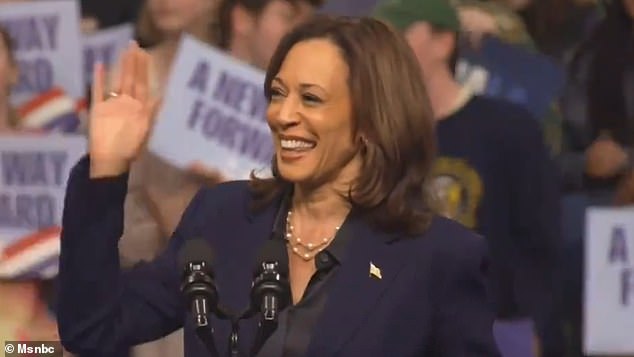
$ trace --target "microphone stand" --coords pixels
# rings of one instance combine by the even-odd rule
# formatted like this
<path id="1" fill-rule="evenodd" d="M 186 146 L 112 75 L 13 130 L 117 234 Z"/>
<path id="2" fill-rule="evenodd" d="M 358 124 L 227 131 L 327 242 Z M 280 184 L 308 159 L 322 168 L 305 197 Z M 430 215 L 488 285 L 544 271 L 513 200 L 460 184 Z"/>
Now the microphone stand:
<path id="1" fill-rule="evenodd" d="M 252 354 L 254 355 L 263 347 L 264 343 L 268 340 L 278 327 L 278 320 L 267 320 L 262 318 L 259 323 L 258 336 L 257 334 L 256 340 L 253 346 Z"/>
<path id="2" fill-rule="evenodd" d="M 264 344 L 271 336 L 276 330 L 278 326 L 278 319 L 275 315 L 273 319 L 269 318 L 263 314 L 260 314 L 260 320 L 258 323 L 258 331 L 254 342 L 251 348 L 251 356 L 256 356 L 259 351 L 264 345 Z M 258 314 L 258 309 L 250 308 L 241 315 L 240 319 L 249 319 Z"/>
<path id="3" fill-rule="evenodd" d="M 242 318 L 231 312 L 227 309 L 219 306 L 215 312 L 220 319 L 225 320 L 229 320 L 231 324 L 231 331 L 228 342 L 228 357 L 243 357 L 239 349 L 239 322 Z"/>
<path id="4" fill-rule="evenodd" d="M 231 357 L 242 357 L 242 356 L 239 350 L 239 324 L 240 318 L 232 318 L 231 321 L 232 328 L 229 340 L 228 356 Z"/>
<path id="5" fill-rule="evenodd" d="M 239 349 L 239 319 L 235 318 L 219 309 L 216 313 L 220 319 L 231 321 L 231 333 L 229 337 L 228 357 L 243 357 Z M 197 335 L 206 347 L 209 353 L 215 356 L 219 355 L 218 351 L 215 345 L 213 334 L 213 330 L 210 325 L 207 317 L 200 318 L 195 321 L 196 328 L 195 329 Z"/>
<path id="6" fill-rule="evenodd" d="M 198 337 L 203 343 L 207 349 L 210 354 L 213 355 L 218 356 L 218 351 L 215 345 L 212 328 L 208 325 L 199 325 L 199 323 L 197 320 L 195 330 Z"/>

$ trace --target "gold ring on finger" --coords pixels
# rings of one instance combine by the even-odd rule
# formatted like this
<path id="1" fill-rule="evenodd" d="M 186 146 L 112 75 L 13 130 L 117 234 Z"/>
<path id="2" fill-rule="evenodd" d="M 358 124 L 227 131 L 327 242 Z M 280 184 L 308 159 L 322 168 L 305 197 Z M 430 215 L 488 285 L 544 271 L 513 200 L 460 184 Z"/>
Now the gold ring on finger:
<path id="1" fill-rule="evenodd" d="M 110 98 L 114 98 L 119 96 L 119 93 L 113 91 L 109 93 L 108 92 L 108 97 Z"/>

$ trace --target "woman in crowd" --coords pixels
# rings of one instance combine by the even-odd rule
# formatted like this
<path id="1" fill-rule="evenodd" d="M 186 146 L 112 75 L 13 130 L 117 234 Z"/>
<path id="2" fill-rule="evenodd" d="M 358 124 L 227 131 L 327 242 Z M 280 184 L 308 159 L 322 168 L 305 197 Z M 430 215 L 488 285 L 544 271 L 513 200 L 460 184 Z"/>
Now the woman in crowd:
<path id="1" fill-rule="evenodd" d="M 180 170 L 150 152 L 145 152 L 132 168 L 126 212 L 125 234 L 122 240 L 122 264 L 129 267 L 141 259 L 152 259 L 158 251 L 162 249 L 175 227 L 178 219 L 200 185 L 204 183 L 215 183 L 218 177 L 207 178 L 204 171 L 197 173 Z M 150 95 L 156 99 L 161 98 L 166 85 L 166 81 L 182 35 L 187 33 L 206 43 L 213 43 L 216 0 L 179 0 L 168 2 L 157 0 L 147 0 L 142 8 L 137 28 L 137 35 L 152 58 L 147 68 L 150 82 Z M 118 76 L 116 67 L 111 73 L 112 78 Z"/>
<path id="2" fill-rule="evenodd" d="M 122 272 L 118 263 L 118 240 L 122 233 L 124 201 L 130 163 L 137 159 L 149 132 L 152 108 L 146 69 L 148 56 L 133 45 L 126 53 L 119 86 L 109 98 L 104 97 L 102 69 L 97 67 L 93 92 L 89 155 L 78 163 L 71 174 L 66 195 L 61 256 L 60 332 L 63 343 L 73 352 L 90 354 L 158 338 L 184 325 L 186 357 L 209 355 L 196 336 L 179 288 L 182 270 L 176 258 L 181 248 L 198 238 L 207 242 L 216 253 L 212 264 L 222 306 L 233 312 L 249 306 L 253 266 L 263 245 L 276 252 L 282 267 L 288 263 L 288 273 L 280 272 L 290 285 L 279 306 L 291 305 L 279 315 L 279 326 L 261 346 L 258 356 L 469 356 L 494 357 L 498 355 L 492 335 L 493 313 L 486 290 L 486 241 L 455 222 L 434 215 L 427 182 L 435 154 L 432 111 L 415 57 L 403 38 L 379 21 L 320 18 L 299 27 L 282 40 L 268 67 L 264 86 L 268 103 L 267 118 L 275 147 L 271 178 L 256 177 L 201 190 L 190 204 L 165 251 L 155 260 Z M 247 351 L 257 335 L 257 316 L 240 323 L 240 348 Z M 225 355 L 231 323 L 212 319 L 219 355 Z M 82 267 L 95 261 L 89 274 Z"/>
<path id="3" fill-rule="evenodd" d="M 25 265 L 21 263 L 22 269 L 19 274 L 12 268 L 21 254 L 28 254 L 29 245 L 24 242 L 32 241 L 33 237 L 27 236 L 16 241 L 11 237 L 3 237 L 0 232 L 0 295 L 2 299 L 0 306 L 0 341 L 29 340 L 57 340 L 57 327 L 48 304 L 50 296 L 47 292 L 51 286 L 50 282 L 42 280 L 42 271 L 37 268 L 37 262 Z M 0 26 L 0 135 L 17 134 L 20 122 L 17 112 L 12 107 L 10 101 L 11 88 L 17 84 L 19 77 L 17 62 L 12 50 L 12 42 L 7 31 Z"/>
<path id="4" fill-rule="evenodd" d="M 216 9 L 219 0 L 178 0 L 169 2 L 158 0 L 147 0 L 142 8 L 137 25 L 137 36 L 141 44 L 147 48 L 152 58 L 150 73 L 151 92 L 154 96 L 161 97 L 173 61 L 175 56 L 181 35 L 186 34 L 191 35 L 203 42 L 211 44 L 215 43 L 217 22 Z"/>
<path id="5" fill-rule="evenodd" d="M 152 153 L 145 151 L 131 169 L 125 213 L 124 233 L 121 240 L 121 262 L 124 267 L 129 267 L 141 260 L 150 260 L 164 248 L 185 208 L 201 185 L 215 183 L 220 179 L 217 175 L 200 170 L 190 172 L 178 169 Z M 147 0 L 143 5 L 137 23 L 137 36 L 142 44 L 147 48 L 152 60 L 148 62 L 149 94 L 152 98 L 158 99 L 162 97 L 180 39 L 183 34 L 189 34 L 206 43 L 213 43 L 215 32 L 215 11 L 217 0 L 177 0 L 168 2 L 159 0 Z M 149 356 L 155 357 L 166 356 L 177 356 L 182 354 L 182 333 L 176 333 L 160 341 L 136 347 L 133 353 L 136 357 Z M 119 71 L 116 67 L 111 73 L 111 78 L 116 78 Z"/>

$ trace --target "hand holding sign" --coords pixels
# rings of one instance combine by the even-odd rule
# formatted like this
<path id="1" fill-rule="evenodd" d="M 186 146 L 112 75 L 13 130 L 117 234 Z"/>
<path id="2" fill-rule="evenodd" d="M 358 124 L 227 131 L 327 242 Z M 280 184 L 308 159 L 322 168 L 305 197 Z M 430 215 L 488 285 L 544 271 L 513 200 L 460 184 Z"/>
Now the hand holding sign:
<path id="1" fill-rule="evenodd" d="M 619 173 L 620 170 L 623 169 L 628 159 L 626 151 L 606 133 L 602 133 L 600 137 L 596 139 L 594 143 L 586 150 L 586 172 L 590 177 L 605 178 L 612 177 Z"/>
<path id="2" fill-rule="evenodd" d="M 126 51 L 122 54 L 120 71 L 114 83 L 113 91 L 107 99 L 104 94 L 105 70 L 102 65 L 95 66 L 95 71 L 92 90 L 93 105 L 90 116 L 89 133 L 89 149 L 91 160 L 90 176 L 94 178 L 99 177 L 116 176 L 128 170 L 131 162 L 137 158 L 147 140 L 158 101 L 149 96 L 149 86 L 148 69 L 150 56 L 133 42 Z"/>

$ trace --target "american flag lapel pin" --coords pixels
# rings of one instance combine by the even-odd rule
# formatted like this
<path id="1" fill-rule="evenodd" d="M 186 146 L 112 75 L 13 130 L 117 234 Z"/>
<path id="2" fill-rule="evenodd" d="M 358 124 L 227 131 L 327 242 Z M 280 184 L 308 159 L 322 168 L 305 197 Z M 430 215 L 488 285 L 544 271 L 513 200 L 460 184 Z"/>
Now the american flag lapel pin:
<path id="1" fill-rule="evenodd" d="M 381 278 L 382 280 L 381 270 L 371 262 L 370 263 L 370 269 L 369 273 L 370 277 L 374 277 L 380 280 Z"/>

